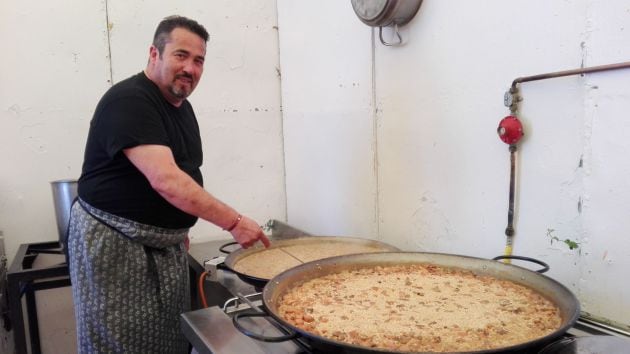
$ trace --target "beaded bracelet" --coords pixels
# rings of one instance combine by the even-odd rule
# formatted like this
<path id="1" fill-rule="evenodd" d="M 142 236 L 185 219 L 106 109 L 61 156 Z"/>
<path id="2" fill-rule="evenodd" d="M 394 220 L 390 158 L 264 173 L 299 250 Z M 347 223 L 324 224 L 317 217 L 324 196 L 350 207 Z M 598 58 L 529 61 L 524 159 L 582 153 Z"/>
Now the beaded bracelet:
<path id="1" fill-rule="evenodd" d="M 223 229 L 226 231 L 231 232 L 239 223 L 242 219 L 242 215 L 240 214 L 238 214 L 238 215 L 234 222 L 228 227 Z"/>

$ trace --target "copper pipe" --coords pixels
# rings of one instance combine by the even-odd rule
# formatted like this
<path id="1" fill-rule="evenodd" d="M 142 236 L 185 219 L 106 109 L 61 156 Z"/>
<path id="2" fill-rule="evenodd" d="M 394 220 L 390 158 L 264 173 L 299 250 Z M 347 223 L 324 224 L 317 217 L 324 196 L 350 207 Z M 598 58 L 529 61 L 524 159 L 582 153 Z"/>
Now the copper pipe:
<path id="1" fill-rule="evenodd" d="M 630 68 L 630 62 L 622 62 L 624 63 L 611 64 L 592 67 L 555 72 L 517 78 L 513 81 L 511 90 L 513 91 L 516 89 L 516 85 L 520 83 L 559 77 L 584 74 L 605 71 Z"/>

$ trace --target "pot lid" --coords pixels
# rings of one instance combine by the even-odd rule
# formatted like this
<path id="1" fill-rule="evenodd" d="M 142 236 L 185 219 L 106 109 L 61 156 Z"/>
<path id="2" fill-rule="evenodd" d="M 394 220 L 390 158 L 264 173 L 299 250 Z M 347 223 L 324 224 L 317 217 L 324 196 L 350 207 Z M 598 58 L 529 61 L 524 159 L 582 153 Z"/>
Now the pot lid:
<path id="1" fill-rule="evenodd" d="M 619 337 L 604 335 L 595 335 L 597 336 L 574 337 L 561 339 L 545 347 L 539 354 L 598 354 L 602 353 L 611 354 L 621 354 L 628 353 L 628 349 L 630 348 L 630 340 Z"/>

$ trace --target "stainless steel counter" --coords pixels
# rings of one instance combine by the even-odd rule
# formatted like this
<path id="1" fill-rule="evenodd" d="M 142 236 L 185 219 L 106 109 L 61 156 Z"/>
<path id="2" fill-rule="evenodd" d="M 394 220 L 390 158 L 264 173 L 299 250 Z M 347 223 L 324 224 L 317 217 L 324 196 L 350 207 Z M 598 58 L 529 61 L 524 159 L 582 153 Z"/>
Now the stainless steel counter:
<path id="1" fill-rule="evenodd" d="M 239 353 L 256 354 L 290 354 L 305 353 L 305 351 L 292 341 L 273 343 L 263 342 L 249 338 L 234 327 L 231 317 L 217 306 L 193 311 L 183 314 L 181 323 L 183 332 L 198 353 L 203 354 L 235 354 Z M 251 324 L 257 333 L 271 337 L 284 335 L 280 331 L 263 318 L 248 318 L 241 321 L 245 325 Z"/>

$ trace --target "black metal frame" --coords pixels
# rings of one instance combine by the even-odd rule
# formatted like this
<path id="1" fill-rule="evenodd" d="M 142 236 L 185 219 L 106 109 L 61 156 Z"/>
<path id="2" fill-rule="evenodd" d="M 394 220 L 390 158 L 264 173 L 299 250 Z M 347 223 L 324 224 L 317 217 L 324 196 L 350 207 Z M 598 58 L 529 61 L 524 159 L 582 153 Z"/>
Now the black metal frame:
<path id="1" fill-rule="evenodd" d="M 9 316 L 14 333 L 15 349 L 17 354 L 27 354 L 27 332 L 25 328 L 24 313 L 21 297 L 25 296 L 26 309 L 31 353 L 37 354 L 41 352 L 37 311 L 35 295 L 36 291 L 71 286 L 68 267 L 66 263 L 36 269 L 32 267 L 39 254 L 64 254 L 58 241 L 36 243 L 21 244 L 7 273 Z"/>

